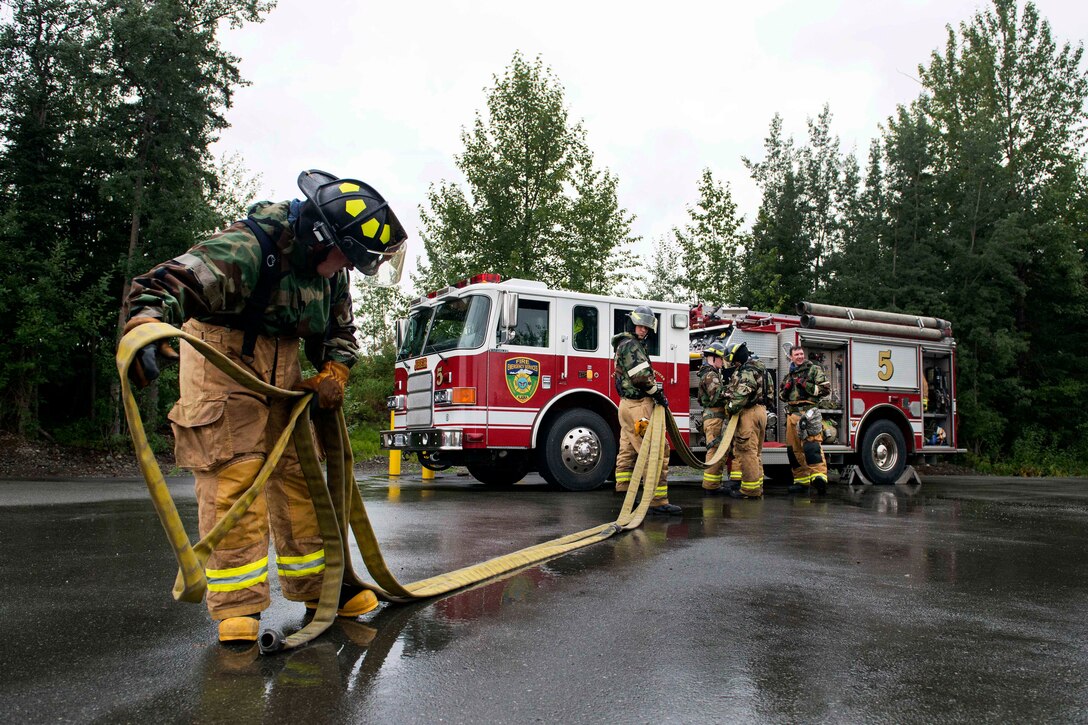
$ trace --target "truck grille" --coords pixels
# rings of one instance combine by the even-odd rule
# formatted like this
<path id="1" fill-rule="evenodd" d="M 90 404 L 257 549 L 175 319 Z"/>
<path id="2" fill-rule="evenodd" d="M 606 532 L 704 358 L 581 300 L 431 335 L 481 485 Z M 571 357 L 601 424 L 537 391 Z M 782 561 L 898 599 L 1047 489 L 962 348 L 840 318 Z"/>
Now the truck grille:
<path id="1" fill-rule="evenodd" d="M 407 387 L 407 404 L 406 423 L 407 427 L 431 426 L 432 422 L 433 384 L 433 376 L 429 371 L 408 377 Z"/>

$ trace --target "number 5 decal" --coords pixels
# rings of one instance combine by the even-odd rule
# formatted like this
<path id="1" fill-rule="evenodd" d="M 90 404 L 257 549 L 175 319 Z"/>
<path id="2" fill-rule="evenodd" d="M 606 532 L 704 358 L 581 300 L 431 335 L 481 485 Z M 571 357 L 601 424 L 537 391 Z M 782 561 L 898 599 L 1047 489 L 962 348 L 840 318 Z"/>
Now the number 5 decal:
<path id="1" fill-rule="evenodd" d="M 894 366 L 891 359 L 891 350 L 882 350 L 878 352 L 878 366 L 880 369 L 877 374 L 878 378 L 883 381 L 887 381 L 891 379 L 894 374 Z"/>

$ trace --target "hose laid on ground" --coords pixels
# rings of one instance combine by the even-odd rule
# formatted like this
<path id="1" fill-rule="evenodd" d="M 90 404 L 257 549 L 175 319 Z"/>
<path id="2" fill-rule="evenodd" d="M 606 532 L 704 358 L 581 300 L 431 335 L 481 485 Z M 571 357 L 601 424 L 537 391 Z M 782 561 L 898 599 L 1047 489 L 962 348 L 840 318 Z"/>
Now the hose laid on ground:
<path id="1" fill-rule="evenodd" d="M 123 403 L 137 458 L 153 503 L 180 567 L 172 594 L 177 600 L 200 603 L 208 587 L 204 567 L 212 550 L 262 490 L 289 442 L 292 438 L 311 494 L 325 550 L 326 565 L 318 608 L 311 623 L 287 637 L 277 630 L 262 631 L 259 641 L 262 654 L 303 645 L 326 630 L 334 620 L 342 584 L 365 587 L 390 602 L 407 602 L 445 594 L 589 545 L 640 526 L 650 505 L 662 468 L 648 463 L 663 458 L 667 417 L 673 430 L 677 425 L 665 408 L 656 405 L 636 460 L 629 489 L 616 520 L 461 569 L 408 584 L 400 584 L 385 564 L 354 477 L 354 464 L 342 410 L 316 415 L 312 423 L 326 454 L 326 471 L 323 475 L 310 430 L 309 404 L 313 393 L 285 390 L 262 382 L 202 340 L 164 323 L 148 323 L 131 330 L 119 343 L 116 359 L 122 386 Z M 146 346 L 175 336 L 185 341 L 231 378 L 256 393 L 274 398 L 296 398 L 290 420 L 248 490 L 238 499 L 220 522 L 194 546 L 190 541 L 149 444 L 127 374 L 136 355 Z M 356 539 L 366 567 L 376 584 L 363 582 L 353 571 L 347 540 L 349 530 Z M 732 424 L 715 460 L 724 453 L 736 422 Z M 672 440 L 683 443 L 677 432 Z"/>

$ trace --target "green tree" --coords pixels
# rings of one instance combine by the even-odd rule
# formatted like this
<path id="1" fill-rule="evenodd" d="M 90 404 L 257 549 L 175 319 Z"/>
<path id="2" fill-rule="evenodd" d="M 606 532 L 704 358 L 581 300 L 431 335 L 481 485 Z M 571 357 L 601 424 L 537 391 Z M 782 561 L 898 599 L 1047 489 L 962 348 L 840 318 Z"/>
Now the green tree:
<path id="1" fill-rule="evenodd" d="M 1083 45 L 1058 44 L 1032 2 L 1019 8 L 1015 0 L 995 0 L 991 9 L 980 11 L 956 30 L 949 26 L 946 46 L 919 70 L 926 91 L 920 104 L 937 135 L 934 189 L 943 211 L 941 246 L 948 261 L 945 298 L 960 326 L 961 393 L 966 431 L 980 454 L 1002 454 L 1026 421 L 1041 427 L 1054 446 L 1077 441 L 1068 424 L 1088 402 L 1078 364 L 1086 352 L 1083 335 L 1063 336 L 1066 331 L 1083 329 L 1086 323 L 1083 224 L 1088 77 L 1082 69 Z"/>
<path id="2" fill-rule="evenodd" d="M 792 139 L 783 136 L 781 116 L 775 113 L 764 143 L 765 157 L 762 161 L 743 160 L 763 194 L 743 260 L 744 273 L 741 282 L 740 297 L 749 307 L 771 311 L 791 311 L 795 302 L 805 298 L 813 290 L 812 271 L 812 247 L 804 236 L 804 204 L 801 181 L 796 170 L 796 153 Z"/>
<path id="3" fill-rule="evenodd" d="M 361 348 L 365 354 L 375 354 L 393 347 L 395 339 L 395 330 L 396 320 L 406 318 L 411 300 L 399 287 L 380 287 L 358 282 L 355 286 L 353 297 L 355 304 L 355 321 Z"/>
<path id="4" fill-rule="evenodd" d="M 654 242 L 650 265 L 640 280 L 635 296 L 648 301 L 685 302 L 689 300 L 683 275 L 683 266 L 677 262 L 681 252 L 675 240 L 669 237 L 663 237 Z"/>
<path id="5" fill-rule="evenodd" d="M 740 286 L 740 259 L 745 241 L 740 231 L 744 218 L 739 214 L 729 186 L 715 180 L 708 167 L 703 170 L 699 184 L 699 200 L 694 207 L 688 207 L 689 222 L 681 229 L 676 227 L 672 234 L 681 253 L 683 275 L 679 278 L 680 288 L 690 301 L 711 301 L 721 304 L 738 302 Z"/>
<path id="6" fill-rule="evenodd" d="M 818 293 L 827 280 L 824 268 L 827 258 L 839 250 L 844 220 L 844 207 L 850 203 L 849 197 L 843 198 L 842 194 L 854 192 L 843 185 L 844 160 L 840 150 L 840 140 L 831 134 L 831 113 L 829 105 L 825 104 L 819 116 L 808 120 L 809 143 L 797 150 L 796 173 L 798 177 L 802 199 L 803 227 L 802 236 L 810 246 L 812 293 Z"/>
<path id="7" fill-rule="evenodd" d="M 447 180 L 431 187 L 427 198 L 428 208 L 422 209 L 423 239 L 428 261 L 413 278 L 420 289 L 432 289 L 473 274 L 490 271 L 512 276 L 545 281 L 553 286 L 588 292 L 610 292 L 619 273 L 631 264 L 627 246 L 636 239 L 630 234 L 633 217 L 617 205 L 616 178 L 607 171 L 595 169 L 582 124 L 569 122 L 561 84 L 539 58 L 531 64 L 516 52 L 510 65 L 488 93 L 486 118 L 478 113 L 472 128 L 461 133 L 465 149 L 455 160 L 467 183 L 465 188 Z"/>
<path id="8" fill-rule="evenodd" d="M 0 247 L 13 263 L 0 271 L 0 424 L 32 434 L 54 410 L 53 423 L 70 419 L 73 408 L 94 416 L 108 399 L 101 384 L 117 380 L 111 360 L 123 290 L 131 274 L 184 249 L 198 234 L 219 225 L 215 200 L 223 191 L 207 148 L 224 123 L 222 115 L 239 80 L 234 57 L 222 51 L 215 37 L 219 24 L 255 20 L 272 5 L 254 0 L 68 0 L 26 0 L 16 3 L 0 0 L 0 55 L 3 61 L 0 102 Z"/>

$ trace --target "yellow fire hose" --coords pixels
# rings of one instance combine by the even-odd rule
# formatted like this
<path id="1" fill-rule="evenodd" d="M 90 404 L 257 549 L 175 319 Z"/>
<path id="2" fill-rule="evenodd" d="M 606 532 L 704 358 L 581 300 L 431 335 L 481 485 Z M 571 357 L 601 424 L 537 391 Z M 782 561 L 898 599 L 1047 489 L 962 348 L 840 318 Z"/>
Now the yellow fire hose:
<path id="1" fill-rule="evenodd" d="M 731 420 L 716 455 L 709 462 L 699 462 L 684 444 L 671 413 L 656 405 L 633 469 L 631 483 L 618 516 L 614 521 L 464 568 L 408 584 L 400 584 L 385 564 L 354 477 L 354 464 L 342 411 L 317 413 L 312 423 L 327 457 L 324 474 L 310 431 L 309 403 L 313 393 L 285 390 L 262 382 L 202 340 L 161 322 L 138 326 L 121 339 L 116 356 L 126 416 L 138 461 L 153 503 L 180 566 L 172 593 L 176 600 L 199 603 L 206 593 L 205 565 L 213 549 L 259 495 L 289 442 L 293 440 L 314 506 L 324 546 L 326 563 L 318 607 L 312 621 L 289 637 L 274 629 L 263 630 L 258 641 L 263 654 L 302 645 L 325 631 L 334 621 L 342 583 L 369 589 L 386 601 L 403 603 L 442 595 L 601 541 L 615 533 L 640 527 L 648 509 L 662 469 L 647 464 L 662 458 L 667 426 L 685 464 L 704 469 L 724 457 L 736 426 L 736 419 Z M 248 389 L 271 398 L 296 399 L 288 424 L 248 489 L 204 538 L 192 545 L 150 447 L 128 377 L 128 369 L 142 347 L 173 336 L 186 341 L 223 372 Z M 363 581 L 354 573 L 347 541 L 349 532 L 354 536 L 373 584 Z"/>

